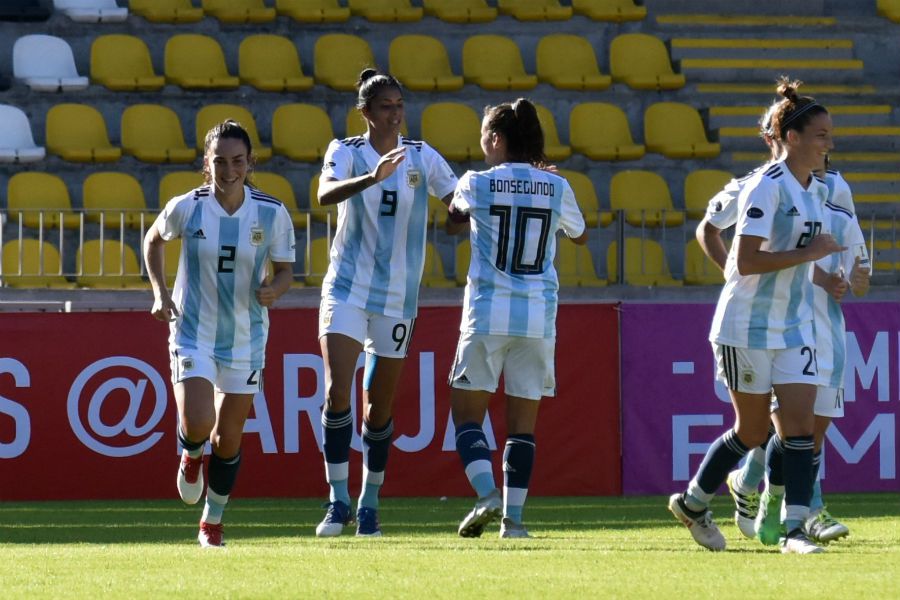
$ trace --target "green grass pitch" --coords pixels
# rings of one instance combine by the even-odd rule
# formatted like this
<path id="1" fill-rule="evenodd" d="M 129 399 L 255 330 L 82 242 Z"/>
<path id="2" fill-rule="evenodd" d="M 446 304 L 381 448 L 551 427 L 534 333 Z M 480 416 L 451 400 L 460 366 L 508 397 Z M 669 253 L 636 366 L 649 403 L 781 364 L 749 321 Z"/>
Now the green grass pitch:
<path id="1" fill-rule="evenodd" d="M 712 508 L 730 546 L 725 553 L 710 553 L 695 545 L 686 529 L 669 515 L 662 497 L 617 498 L 530 498 L 525 513 L 532 540 L 499 540 L 496 524 L 479 539 L 461 539 L 455 534 L 457 522 L 471 506 L 471 499 L 383 499 L 380 514 L 385 537 L 378 539 L 355 539 L 352 534 L 329 540 L 315 539 L 313 530 L 323 511 L 318 501 L 234 499 L 226 512 L 226 550 L 201 550 L 194 541 L 200 510 L 172 501 L 39 502 L 0 503 L 0 598 L 20 598 L 426 598 L 726 598 L 900 598 L 900 496 L 896 494 L 830 495 L 830 512 L 850 526 L 851 536 L 831 544 L 823 555 L 787 556 L 741 536 L 731 520 L 730 499 L 718 497 Z"/>

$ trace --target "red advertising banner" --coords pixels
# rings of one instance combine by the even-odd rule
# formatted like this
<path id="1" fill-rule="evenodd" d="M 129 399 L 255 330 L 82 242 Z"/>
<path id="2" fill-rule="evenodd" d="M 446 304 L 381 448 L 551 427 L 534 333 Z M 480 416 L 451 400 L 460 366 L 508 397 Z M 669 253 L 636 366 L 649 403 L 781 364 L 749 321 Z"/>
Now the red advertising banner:
<path id="1" fill-rule="evenodd" d="M 154 498 L 176 497 L 175 478 L 178 461 L 175 411 L 167 355 L 167 327 L 144 313 L 113 312 L 58 314 L 0 314 L 0 500 L 53 499 Z M 536 434 L 538 450 L 530 493 L 540 495 L 616 495 L 622 492 L 620 464 L 617 313 L 613 305 L 560 306 L 557 347 L 558 397 L 544 400 Z M 317 339 L 316 309 L 272 310 L 264 385 L 245 428 L 242 469 L 234 494 L 241 496 L 325 497 L 320 415 L 324 397 L 324 370 Z M 395 405 L 395 437 L 383 492 L 385 496 L 471 495 L 455 449 L 446 379 L 458 338 L 459 308 L 422 308 Z M 499 459 L 505 437 L 502 394 L 496 395 L 485 430 L 493 448 L 497 446 L 496 477 L 502 483 Z M 361 473 L 359 415 L 363 362 L 361 358 L 354 399 L 356 425 L 351 456 L 351 492 L 358 490 Z"/>

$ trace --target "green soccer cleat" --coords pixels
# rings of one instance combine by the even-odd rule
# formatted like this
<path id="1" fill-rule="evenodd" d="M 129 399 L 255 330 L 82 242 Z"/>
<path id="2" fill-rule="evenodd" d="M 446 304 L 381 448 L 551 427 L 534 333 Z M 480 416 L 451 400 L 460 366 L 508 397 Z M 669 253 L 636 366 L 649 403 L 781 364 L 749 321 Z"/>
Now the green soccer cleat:
<path id="1" fill-rule="evenodd" d="M 770 546 L 778 544 L 782 534 L 781 517 L 780 517 L 783 498 L 783 494 L 773 494 L 766 490 L 762 494 L 760 501 L 759 510 L 755 523 L 756 534 L 761 543 L 764 545 Z"/>

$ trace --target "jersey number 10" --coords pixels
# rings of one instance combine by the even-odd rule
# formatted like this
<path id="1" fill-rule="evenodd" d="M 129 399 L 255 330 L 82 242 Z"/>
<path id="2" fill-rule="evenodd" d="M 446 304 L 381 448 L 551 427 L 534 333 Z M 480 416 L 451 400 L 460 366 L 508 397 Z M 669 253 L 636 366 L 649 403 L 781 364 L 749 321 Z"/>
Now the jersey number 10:
<path id="1" fill-rule="evenodd" d="M 550 229 L 552 211 L 549 209 L 526 207 L 515 208 L 508 205 L 490 205 L 489 214 L 499 218 L 499 224 L 497 240 L 498 249 L 495 264 L 498 270 L 515 274 L 539 274 L 544 272 L 544 261 Z M 529 221 L 535 222 L 540 228 L 537 236 L 528 236 Z M 512 233 L 514 239 L 511 266 L 507 264 L 508 258 L 509 240 Z M 524 260 L 525 255 L 534 257 L 533 262 L 529 263 Z M 513 212 L 515 212 L 515 222 L 513 228 Z"/>

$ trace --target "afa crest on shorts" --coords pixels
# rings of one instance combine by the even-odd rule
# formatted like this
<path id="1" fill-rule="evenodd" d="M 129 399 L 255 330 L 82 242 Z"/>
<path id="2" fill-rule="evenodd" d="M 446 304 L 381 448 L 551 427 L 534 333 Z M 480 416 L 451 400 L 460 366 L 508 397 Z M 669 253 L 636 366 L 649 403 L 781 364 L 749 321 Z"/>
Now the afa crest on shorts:
<path id="1" fill-rule="evenodd" d="M 250 242 L 252 246 L 259 246 L 264 243 L 265 239 L 264 229 L 259 227 L 255 227 L 250 229 Z"/>
<path id="2" fill-rule="evenodd" d="M 419 186 L 422 181 L 422 173 L 417 169 L 408 169 L 406 174 L 407 178 L 407 185 L 411 188 L 415 188 Z"/>

